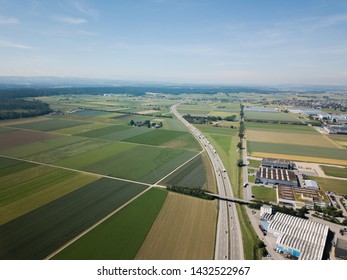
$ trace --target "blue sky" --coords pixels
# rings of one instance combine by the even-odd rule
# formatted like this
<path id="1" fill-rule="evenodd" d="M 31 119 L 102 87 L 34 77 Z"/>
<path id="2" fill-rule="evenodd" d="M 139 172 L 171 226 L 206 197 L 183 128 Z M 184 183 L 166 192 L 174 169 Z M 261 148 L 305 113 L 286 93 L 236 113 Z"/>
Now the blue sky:
<path id="1" fill-rule="evenodd" d="M 146 81 L 197 83 L 246 84 L 316 84 L 347 85 L 347 1 L 310 0 L 276 0 L 272 1 L 228 0 L 92 0 L 0 0 L 0 76 L 51 76 L 105 78 Z"/>

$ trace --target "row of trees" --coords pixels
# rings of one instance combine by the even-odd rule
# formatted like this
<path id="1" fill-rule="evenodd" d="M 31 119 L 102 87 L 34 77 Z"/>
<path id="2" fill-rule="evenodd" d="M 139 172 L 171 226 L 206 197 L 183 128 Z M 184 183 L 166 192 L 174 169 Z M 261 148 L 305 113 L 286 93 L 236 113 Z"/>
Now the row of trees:
<path id="1" fill-rule="evenodd" d="M 26 100 L 18 98 L 5 98 L 1 99 L 0 106 L 0 119 L 11 119 L 20 118 L 33 117 L 48 114 L 52 112 L 51 107 L 50 109 L 49 104 L 42 102 L 38 100 Z"/>
<path id="2" fill-rule="evenodd" d="M 167 186 L 167 188 L 170 192 L 171 191 L 188 195 L 200 198 L 210 200 L 211 200 L 215 199 L 204 190 L 199 188 L 193 188 L 177 186 L 173 185 L 174 186 Z"/>
<path id="3" fill-rule="evenodd" d="M 189 114 L 183 116 L 189 123 L 196 124 L 207 124 L 212 122 L 225 120 L 228 121 L 236 121 L 237 116 L 235 115 L 227 116 L 223 118 L 220 116 L 193 116 Z"/>

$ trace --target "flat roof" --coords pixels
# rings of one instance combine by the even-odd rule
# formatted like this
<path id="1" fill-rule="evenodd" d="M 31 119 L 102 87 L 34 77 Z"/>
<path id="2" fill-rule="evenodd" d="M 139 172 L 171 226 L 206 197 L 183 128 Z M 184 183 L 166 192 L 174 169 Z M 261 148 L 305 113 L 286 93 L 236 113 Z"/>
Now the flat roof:
<path id="1" fill-rule="evenodd" d="M 347 240 L 344 240 L 340 238 L 337 238 L 337 240 L 335 248 L 335 256 L 338 257 L 346 257 L 347 255 Z"/>
<path id="2" fill-rule="evenodd" d="M 281 246 L 291 248 L 300 252 L 299 260 L 321 260 L 323 255 L 325 245 L 329 229 L 329 227 L 320 223 L 277 212 L 274 216 L 269 225 L 268 231 L 273 231 L 280 234 L 276 243 Z"/>
<path id="3" fill-rule="evenodd" d="M 310 189 L 297 187 L 293 187 L 280 185 L 277 187 L 278 193 L 278 198 L 281 199 L 297 201 L 303 202 L 308 201 L 313 201 L 311 202 L 318 201 L 323 201 L 327 203 L 329 203 L 329 201 L 324 192 L 324 191 L 320 190 Z"/>
<path id="4" fill-rule="evenodd" d="M 261 178 L 269 179 L 273 180 L 286 181 L 291 182 L 295 182 L 297 181 L 296 176 L 294 172 L 286 169 L 270 168 L 264 167 L 260 167 L 259 171 L 257 172 L 256 177 Z"/>
<path id="5" fill-rule="evenodd" d="M 304 185 L 307 187 L 313 187 L 319 189 L 319 187 L 316 181 L 312 180 L 304 180 Z"/>

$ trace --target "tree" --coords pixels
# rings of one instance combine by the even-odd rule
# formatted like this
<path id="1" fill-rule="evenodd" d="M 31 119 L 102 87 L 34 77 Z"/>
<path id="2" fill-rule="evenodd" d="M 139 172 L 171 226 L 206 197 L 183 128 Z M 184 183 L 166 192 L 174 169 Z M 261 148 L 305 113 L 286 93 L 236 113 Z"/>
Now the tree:
<path id="1" fill-rule="evenodd" d="M 237 147 L 238 149 L 242 149 L 243 148 L 242 143 L 243 142 L 238 142 Z"/>
<path id="2" fill-rule="evenodd" d="M 134 126 L 135 123 L 134 120 L 131 120 L 129 124 L 130 126 Z"/>

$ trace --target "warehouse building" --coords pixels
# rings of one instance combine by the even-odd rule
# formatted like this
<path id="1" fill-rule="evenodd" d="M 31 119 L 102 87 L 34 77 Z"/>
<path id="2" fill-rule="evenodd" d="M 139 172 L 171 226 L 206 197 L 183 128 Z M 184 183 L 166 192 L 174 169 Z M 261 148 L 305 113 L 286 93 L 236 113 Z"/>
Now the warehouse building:
<path id="1" fill-rule="evenodd" d="M 268 184 L 279 184 L 291 186 L 298 186 L 298 182 L 297 177 L 294 172 L 289 170 L 283 169 L 260 167 L 256 174 L 256 178 L 255 183 Z"/>
<path id="2" fill-rule="evenodd" d="M 319 187 L 316 181 L 312 180 L 303 180 L 304 183 L 303 186 L 305 188 L 317 190 L 319 190 Z"/>
<path id="3" fill-rule="evenodd" d="M 320 223 L 312 221 L 281 213 L 277 213 L 271 217 L 273 218 L 267 219 L 269 224 L 267 228 L 267 232 L 277 237 L 276 246 L 275 244 L 277 252 L 288 254 L 300 260 L 321 260 L 322 258 L 328 234 L 329 227 Z"/>
<path id="4" fill-rule="evenodd" d="M 295 163 L 291 161 L 287 160 L 280 159 L 264 158 L 262 161 L 261 165 L 264 167 L 271 168 L 285 169 L 292 170 L 297 169 Z"/>
<path id="5" fill-rule="evenodd" d="M 309 209 L 314 209 L 314 205 L 321 207 L 326 207 L 330 205 L 330 202 L 324 191 L 306 188 L 302 188 L 280 185 L 279 185 L 277 189 L 277 202 L 285 205 L 289 205 L 296 208 L 301 208 L 304 206 Z"/>
<path id="6" fill-rule="evenodd" d="M 344 240 L 340 238 L 337 238 L 337 240 L 335 248 L 335 257 L 341 258 L 343 259 L 347 258 L 347 240 Z"/>

